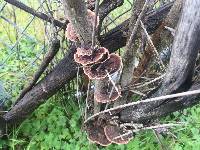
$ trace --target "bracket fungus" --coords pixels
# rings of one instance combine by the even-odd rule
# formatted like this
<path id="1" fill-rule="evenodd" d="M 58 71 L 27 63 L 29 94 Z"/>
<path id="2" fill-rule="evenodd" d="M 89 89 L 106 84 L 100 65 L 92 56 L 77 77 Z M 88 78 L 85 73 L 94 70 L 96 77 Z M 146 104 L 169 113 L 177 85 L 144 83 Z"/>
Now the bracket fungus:
<path id="1" fill-rule="evenodd" d="M 83 56 L 84 55 L 91 56 L 93 54 L 93 50 L 90 48 L 88 48 L 78 47 L 76 53 L 78 56 Z"/>
<path id="2" fill-rule="evenodd" d="M 104 78 L 104 79 L 96 81 L 96 85 L 94 93 L 94 97 L 95 101 L 99 102 L 100 103 L 106 103 L 117 100 L 118 98 L 121 94 L 120 88 L 118 85 L 117 87 L 109 86 L 109 83 L 108 78 Z M 118 90 L 115 89 L 117 88 Z"/>
<path id="3" fill-rule="evenodd" d="M 93 49 L 77 48 L 77 52 L 74 55 L 74 60 L 78 63 L 82 64 L 84 66 L 94 64 L 100 62 L 104 59 L 105 56 L 108 56 L 108 52 L 109 53 L 107 49 L 102 47 L 100 47 L 100 48 L 92 50 Z"/>
<path id="4" fill-rule="evenodd" d="M 104 130 L 106 137 L 110 142 L 118 144 L 127 144 L 133 137 L 133 133 L 124 132 L 123 129 L 118 126 L 114 125 L 116 126 L 112 125 L 108 125 L 104 127 Z"/>
<path id="5" fill-rule="evenodd" d="M 76 42 L 78 39 L 78 37 L 71 23 L 68 23 L 67 26 L 65 34 L 65 37 L 70 40 L 74 42 Z"/>
<path id="6" fill-rule="evenodd" d="M 93 27 L 95 22 L 95 16 L 96 18 L 95 13 L 96 12 L 94 12 L 89 9 L 87 11 L 87 17 L 88 21 L 92 24 Z M 99 16 L 97 16 L 96 29 L 98 27 L 99 23 Z"/>
<path id="7" fill-rule="evenodd" d="M 98 124 L 94 123 L 96 124 L 91 124 L 87 125 L 86 131 L 87 131 L 88 136 L 87 136 L 89 140 L 93 143 L 96 143 L 101 145 L 102 146 L 107 146 L 111 144 L 111 142 L 107 139 L 105 134 L 104 132 L 104 128 L 102 124 Z"/>
<path id="8" fill-rule="evenodd" d="M 122 66 L 122 61 L 120 56 L 116 54 L 110 54 L 106 60 L 100 63 L 92 65 L 93 66 L 84 66 L 83 69 L 85 74 L 91 79 L 102 79 L 108 76 L 108 74 L 112 74 L 118 71 L 119 71 Z"/>
<path id="9" fill-rule="evenodd" d="M 65 35 L 66 38 L 74 42 L 78 41 L 78 36 L 74 28 L 73 27 L 72 23 L 70 23 L 72 22 L 68 23 L 66 30 Z M 88 9 L 87 12 L 87 19 L 89 23 L 91 26 L 91 27 L 94 26 L 95 20 L 95 13 L 92 11 Z M 98 27 L 99 23 L 99 16 L 97 16 L 96 28 Z"/>

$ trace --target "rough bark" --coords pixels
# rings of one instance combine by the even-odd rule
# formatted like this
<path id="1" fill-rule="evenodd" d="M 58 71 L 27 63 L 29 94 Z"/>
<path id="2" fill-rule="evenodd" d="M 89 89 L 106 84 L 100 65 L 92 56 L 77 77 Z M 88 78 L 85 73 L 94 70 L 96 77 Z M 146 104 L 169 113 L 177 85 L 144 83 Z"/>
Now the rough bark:
<path id="1" fill-rule="evenodd" d="M 135 67 L 136 61 L 136 56 L 137 50 L 139 46 L 136 42 L 136 38 L 137 40 L 139 36 L 138 32 L 139 30 L 140 21 L 143 17 L 144 13 L 147 8 L 147 1 L 145 4 L 145 0 L 137 0 L 135 3 L 133 9 L 132 7 L 132 12 L 129 25 L 129 33 L 128 33 L 130 38 L 127 41 L 126 48 L 125 46 L 125 51 L 123 57 L 123 65 L 124 65 L 121 79 L 121 83 L 122 87 L 128 86 L 127 85 L 131 83 L 133 71 Z"/>
<path id="2" fill-rule="evenodd" d="M 199 35 L 200 37 L 200 14 L 199 9 L 200 5 L 200 1 L 196 0 L 192 1 L 186 0 L 184 4 L 182 13 L 177 29 L 176 35 L 173 43 L 172 52 L 168 69 L 165 77 L 161 86 L 153 96 L 158 96 L 175 93 L 177 92 L 186 91 L 191 89 L 195 89 L 199 87 L 199 84 L 191 86 L 192 84 L 192 79 L 195 65 L 195 61 L 197 57 L 198 52 L 200 48 Z M 123 110 L 120 114 L 121 115 L 120 119 L 123 121 L 134 121 L 138 122 L 162 116 L 175 111 L 179 109 L 182 109 L 186 107 L 191 106 L 199 101 L 199 99 L 195 99 L 199 96 L 195 95 L 190 102 L 190 98 L 185 97 L 180 99 L 162 100 L 164 101 L 146 103 L 145 105 L 143 104 L 136 106 L 127 108 Z"/>
<path id="3" fill-rule="evenodd" d="M 126 43 L 125 50 L 123 57 L 123 68 L 121 78 L 121 83 L 120 81 L 122 88 L 123 88 L 129 84 L 132 80 L 132 76 L 134 69 L 136 65 L 136 55 L 138 47 L 139 47 L 137 43 L 136 42 L 138 38 L 139 40 L 140 34 L 140 26 L 140 22 L 142 19 L 148 6 L 148 2 L 146 2 L 143 0 L 136 0 L 133 7 L 132 6 L 132 11 L 130 20 L 129 25 L 129 31 L 128 35 L 129 35 Z M 119 105 L 125 104 L 131 96 L 129 91 L 125 91 L 127 92 L 124 92 L 122 97 L 117 101 L 116 101 L 114 105 L 115 107 Z"/>
<path id="4" fill-rule="evenodd" d="M 57 64 L 57 66 L 53 69 L 51 73 L 49 74 L 43 79 L 30 91 L 7 113 L 3 116 L 4 120 L 8 122 L 16 123 L 16 122 L 24 120 L 29 115 L 40 105 L 42 104 L 50 97 L 54 94 L 62 87 L 76 76 L 77 68 L 77 64 L 74 62 L 73 57 L 75 51 L 75 47 L 73 44 L 69 51 L 68 55 Z M 123 30 L 126 31 L 128 30 L 128 20 L 123 23 L 102 37 L 101 36 L 100 41 L 101 45 L 107 48 L 112 52 L 116 51 L 119 48 L 124 46 L 126 41 L 126 37 L 123 36 Z M 147 30 L 148 28 L 149 33 L 153 33 L 153 32 L 159 25 L 159 24 L 170 10 L 171 4 L 170 4 L 161 8 L 155 12 L 148 13 L 147 18 L 145 18 L 145 22 L 148 26 Z"/>
<path id="5" fill-rule="evenodd" d="M 168 26 L 173 28 L 177 26 L 177 22 L 178 22 L 182 7 L 182 0 L 176 0 L 173 5 L 165 20 L 163 21 L 159 27 L 152 36 L 152 40 L 154 45 L 158 48 L 162 46 L 160 45 L 165 45 L 166 47 L 166 44 L 160 44 L 164 42 L 161 41 L 172 41 L 168 38 L 172 39 L 172 36 L 170 36 L 170 32 L 165 30 L 165 26 Z M 132 84 L 133 84 L 139 81 L 139 77 L 144 73 L 145 69 L 147 69 L 148 66 L 150 61 L 152 60 L 154 52 L 151 46 L 152 45 L 148 45 L 145 50 L 143 55 L 138 65 L 135 69 L 133 74 L 134 78 L 132 82 Z"/>
<path id="6" fill-rule="evenodd" d="M 87 20 L 87 8 L 84 0 L 63 0 L 64 7 L 66 14 L 67 18 L 71 21 L 69 22 L 72 23 L 73 27 L 75 30 L 78 36 L 81 43 L 82 44 L 91 44 L 92 27 Z"/>

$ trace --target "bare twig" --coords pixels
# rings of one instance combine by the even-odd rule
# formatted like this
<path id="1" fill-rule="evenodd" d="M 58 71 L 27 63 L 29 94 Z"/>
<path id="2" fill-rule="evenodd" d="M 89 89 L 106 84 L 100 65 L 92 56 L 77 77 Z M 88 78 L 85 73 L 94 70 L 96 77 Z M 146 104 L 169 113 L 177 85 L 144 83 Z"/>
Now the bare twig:
<path id="1" fill-rule="evenodd" d="M 64 28 L 65 27 L 65 23 L 63 23 L 59 21 L 54 19 L 53 23 L 52 21 L 51 17 L 43 13 L 39 12 L 38 12 L 35 10 L 31 8 L 19 1 L 15 0 L 3 0 L 7 2 L 8 2 L 8 3 L 13 5 L 23 10 L 28 13 L 32 14 L 32 15 L 37 17 L 48 22 L 56 24 L 55 25 L 61 28 Z"/>
<path id="2" fill-rule="evenodd" d="M 126 46 L 128 48 L 132 47 L 131 46 L 134 42 L 137 30 L 141 20 L 144 14 L 146 9 L 148 6 L 148 0 L 147 0 L 144 5 L 140 14 L 138 17 L 138 18 L 134 27 L 132 31 L 129 39 Z"/>
<path id="3" fill-rule="evenodd" d="M 89 79 L 87 91 L 86 101 L 85 108 L 85 121 L 87 118 L 87 109 L 89 109 L 88 103 L 90 91 L 91 82 L 90 79 Z"/>
<path id="4" fill-rule="evenodd" d="M 144 87 L 157 81 L 162 79 L 165 75 L 165 74 L 162 75 L 148 82 L 144 83 L 143 83 L 140 85 L 134 87 L 132 88 L 136 89 Z M 133 85 L 129 86 L 129 87 L 133 87 L 132 86 Z"/>
<path id="5" fill-rule="evenodd" d="M 83 122 L 85 123 L 99 115 L 109 112 L 119 109 L 125 108 L 125 107 L 137 105 L 143 103 L 147 103 L 155 101 L 159 101 L 167 99 L 175 98 L 180 97 L 191 95 L 198 94 L 200 93 L 200 90 L 192 90 L 194 91 L 189 91 L 175 94 L 167 95 L 153 98 L 149 98 L 144 100 L 130 103 L 122 105 L 120 105 L 116 107 L 102 111 L 98 113 L 97 113 L 90 117 L 86 120 Z"/>
<path id="6" fill-rule="evenodd" d="M 96 37 L 96 32 L 97 20 L 99 9 L 99 4 L 100 0 L 96 0 L 95 5 L 95 21 L 93 25 L 92 38 L 92 45 L 93 49 L 94 47 L 96 43 L 95 42 L 95 37 L 96 39 L 95 35 Z"/>
<path id="7" fill-rule="evenodd" d="M 158 142 L 159 143 L 162 150 L 167 150 L 167 149 L 163 143 L 162 142 L 160 138 L 160 136 L 158 132 L 156 130 L 152 129 L 153 132 Z"/>
<path id="8" fill-rule="evenodd" d="M 174 123 L 170 123 L 168 124 L 164 124 L 147 127 L 145 127 L 138 129 L 130 130 L 124 134 L 121 135 L 114 138 L 114 139 L 123 138 L 123 137 L 128 135 L 134 132 L 138 132 L 142 130 L 148 130 L 160 128 L 167 128 L 171 127 L 180 126 L 186 125 L 187 124 L 180 123 L 172 124 Z"/>
<path id="9" fill-rule="evenodd" d="M 113 87 L 117 92 L 120 96 L 120 94 L 119 90 L 116 85 L 116 84 L 112 79 L 110 75 L 106 69 L 107 75 L 108 77 L 110 82 L 112 83 Z M 110 94 L 111 97 L 113 91 L 113 89 Z"/>

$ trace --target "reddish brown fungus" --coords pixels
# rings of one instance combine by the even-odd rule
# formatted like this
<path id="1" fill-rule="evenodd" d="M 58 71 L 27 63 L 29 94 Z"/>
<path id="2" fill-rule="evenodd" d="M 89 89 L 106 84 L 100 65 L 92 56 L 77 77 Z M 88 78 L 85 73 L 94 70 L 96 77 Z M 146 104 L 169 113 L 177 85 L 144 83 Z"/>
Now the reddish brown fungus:
<path id="1" fill-rule="evenodd" d="M 85 52 L 81 52 L 79 51 L 78 53 L 74 54 L 74 59 L 76 62 L 81 64 L 85 66 L 85 65 L 89 65 L 92 64 L 97 63 L 103 59 L 105 55 L 109 55 L 107 54 L 109 53 L 107 49 L 103 48 L 99 48 L 98 50 L 94 50 L 92 51 L 92 55 L 80 55 L 80 53 L 84 53 Z"/>
<path id="2" fill-rule="evenodd" d="M 86 48 L 80 47 L 82 48 L 78 47 L 77 50 L 76 54 L 79 56 L 87 55 L 88 56 L 92 55 L 93 51 L 91 48 Z"/>
<path id="3" fill-rule="evenodd" d="M 91 142 L 99 144 L 103 146 L 107 146 L 111 144 L 111 143 L 106 137 L 104 131 L 104 127 L 101 127 L 104 125 L 93 124 L 89 124 L 86 129 L 88 136 L 88 138 Z"/>
<path id="4" fill-rule="evenodd" d="M 91 79 L 101 79 L 105 78 L 108 74 L 112 74 L 119 70 L 122 66 L 122 61 L 120 56 L 115 54 L 110 54 L 106 60 L 101 63 L 95 64 L 92 66 L 85 66 L 83 69 L 85 74 Z"/>
<path id="5" fill-rule="evenodd" d="M 92 11 L 88 9 L 87 12 L 87 17 L 88 21 L 93 25 L 91 26 L 94 26 L 95 18 L 95 12 Z M 99 16 L 97 16 L 97 19 L 96 28 L 99 24 Z"/>
<path id="6" fill-rule="evenodd" d="M 65 34 L 65 37 L 70 40 L 74 42 L 78 40 L 78 37 L 71 23 L 68 23 Z"/>
<path id="7" fill-rule="evenodd" d="M 78 37 L 76 32 L 73 27 L 72 23 L 68 23 L 65 34 L 65 37 L 70 40 L 74 42 L 78 40 Z M 95 13 L 88 9 L 87 12 L 87 19 L 90 25 L 93 26 L 95 21 Z M 97 16 L 97 22 L 96 27 L 98 26 L 99 22 L 99 16 Z"/>
<path id="8" fill-rule="evenodd" d="M 118 85 L 116 88 L 112 86 L 114 85 L 109 86 L 109 82 L 108 78 L 105 78 L 101 80 L 97 80 L 95 84 L 96 85 L 94 93 L 94 97 L 95 101 L 99 102 L 100 103 L 106 103 L 117 100 L 121 93 L 120 87 Z M 118 91 L 116 89 L 117 87 Z"/>
<path id="9" fill-rule="evenodd" d="M 112 125 L 108 125 L 104 127 L 104 130 L 106 137 L 110 142 L 118 144 L 126 144 L 133 138 L 133 134 L 131 133 L 126 132 L 128 131 L 124 132 L 120 127 Z"/>

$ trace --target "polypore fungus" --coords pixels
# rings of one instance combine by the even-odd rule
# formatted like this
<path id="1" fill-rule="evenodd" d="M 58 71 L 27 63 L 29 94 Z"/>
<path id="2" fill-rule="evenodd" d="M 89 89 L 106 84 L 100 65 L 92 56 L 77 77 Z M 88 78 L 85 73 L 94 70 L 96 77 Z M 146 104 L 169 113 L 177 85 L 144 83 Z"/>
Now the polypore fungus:
<path id="1" fill-rule="evenodd" d="M 107 146 L 111 144 L 111 143 L 106 137 L 104 131 L 104 127 L 101 126 L 103 125 L 93 124 L 88 124 L 86 129 L 88 136 L 87 136 L 88 138 L 91 142 L 99 144 L 103 146 Z"/>
<path id="2" fill-rule="evenodd" d="M 126 131 L 127 132 L 122 131 L 124 130 L 120 128 L 120 127 L 112 125 L 108 125 L 104 127 L 104 130 L 106 137 L 110 142 L 118 144 L 126 144 L 133 138 L 133 134 L 131 131 L 130 133 Z"/>
<path id="3" fill-rule="evenodd" d="M 78 37 L 71 23 L 68 23 L 65 34 L 65 37 L 70 40 L 74 42 L 78 40 Z"/>
<path id="4" fill-rule="evenodd" d="M 106 60 L 100 63 L 92 65 L 93 66 L 85 66 L 83 69 L 85 74 L 91 79 L 101 79 L 105 78 L 108 74 L 112 74 L 116 72 L 117 71 L 119 71 L 122 66 L 122 61 L 120 56 L 116 54 L 110 54 Z"/>
<path id="5" fill-rule="evenodd" d="M 72 23 L 68 23 L 65 34 L 65 37 L 70 40 L 74 42 L 78 40 L 78 38 L 77 34 L 74 29 Z M 87 12 L 87 19 L 90 25 L 93 26 L 94 26 L 95 20 L 95 13 L 88 9 Z M 99 24 L 99 16 L 97 16 L 96 28 Z"/>
<path id="6" fill-rule="evenodd" d="M 93 25 L 91 26 L 94 26 L 95 20 L 95 16 L 96 18 L 95 14 L 96 13 L 92 11 L 88 9 L 87 12 L 87 17 L 88 21 Z M 98 27 L 99 23 L 99 16 L 97 16 L 97 21 L 96 19 L 97 23 L 96 21 L 96 27 Z"/>
<path id="7" fill-rule="evenodd" d="M 99 102 L 100 103 L 106 103 L 117 100 L 120 95 L 121 95 L 121 91 L 119 86 L 115 87 L 113 85 L 109 86 L 109 79 L 107 78 L 105 78 L 101 80 L 96 80 L 95 84 L 96 86 L 95 85 L 94 97 L 95 101 Z"/>
<path id="8" fill-rule="evenodd" d="M 93 49 L 87 49 L 81 48 L 77 49 L 76 55 L 75 53 L 74 55 L 74 59 L 76 62 L 81 64 L 85 66 L 85 65 L 89 65 L 92 64 L 97 63 L 103 60 L 105 56 L 108 56 L 108 52 L 109 53 L 107 49 L 102 47 L 100 47 L 100 48 L 92 50 Z"/>

